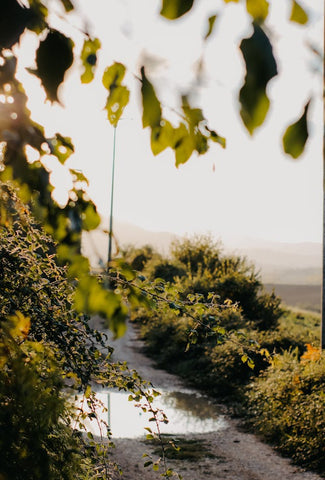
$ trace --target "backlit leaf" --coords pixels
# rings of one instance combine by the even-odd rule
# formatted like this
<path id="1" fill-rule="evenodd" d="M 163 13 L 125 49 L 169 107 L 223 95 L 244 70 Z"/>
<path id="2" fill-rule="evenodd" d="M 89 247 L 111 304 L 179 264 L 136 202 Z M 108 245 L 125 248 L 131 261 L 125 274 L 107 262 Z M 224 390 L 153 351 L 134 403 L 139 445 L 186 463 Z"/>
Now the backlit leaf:
<path id="1" fill-rule="evenodd" d="M 214 142 L 219 144 L 223 147 L 221 148 L 226 148 L 226 139 L 223 137 L 217 134 L 215 131 L 211 130 L 208 129 L 208 130 L 210 133 L 210 139 Z"/>
<path id="2" fill-rule="evenodd" d="M 263 22 L 266 18 L 268 16 L 269 4 L 267 0 L 246 0 L 246 7 L 247 11 L 253 18 L 256 22 Z"/>
<path id="3" fill-rule="evenodd" d="M 84 230 L 89 231 L 94 229 L 98 227 L 100 223 L 100 217 L 96 210 L 95 206 L 93 204 L 89 203 L 86 208 L 82 215 L 82 226 Z"/>
<path id="4" fill-rule="evenodd" d="M 121 84 L 124 78 L 126 69 L 124 65 L 120 63 L 116 62 L 114 64 L 107 68 L 106 69 L 103 75 L 102 82 L 105 88 L 109 90 L 112 89 L 117 86 Z"/>
<path id="5" fill-rule="evenodd" d="M 105 108 L 106 108 L 107 112 L 108 119 L 113 126 L 116 126 L 123 113 L 124 109 L 127 105 L 129 101 L 130 92 L 126 86 L 119 85 L 110 89 L 110 95 L 108 96 Z"/>
<path id="6" fill-rule="evenodd" d="M 70 11 L 74 10 L 74 6 L 72 2 L 70 1 L 72 0 L 61 0 L 61 4 L 62 3 L 64 7 L 66 12 L 70 12 Z"/>
<path id="7" fill-rule="evenodd" d="M 37 69 L 34 73 L 39 77 L 46 92 L 47 98 L 51 101 L 58 101 L 57 91 L 59 86 L 63 81 L 66 72 L 72 64 L 73 60 L 73 44 L 72 40 L 56 30 L 51 30 L 40 44 L 36 54 L 36 59 Z"/>
<path id="8" fill-rule="evenodd" d="M 160 12 L 160 14 L 166 18 L 170 19 L 170 20 L 179 18 L 180 17 L 186 13 L 192 8 L 194 1 L 195 0 L 163 0 L 162 8 Z"/>
<path id="9" fill-rule="evenodd" d="M 13 338 L 26 338 L 29 332 L 31 326 L 31 322 L 29 317 L 25 317 L 21 312 L 17 311 L 14 315 L 10 316 L 9 319 L 11 323 L 10 334 L 11 334 Z"/>
<path id="10" fill-rule="evenodd" d="M 142 122 L 144 128 L 149 126 L 152 128 L 160 126 L 161 118 L 161 106 L 154 89 L 152 85 L 146 77 L 144 67 L 142 67 L 141 70 L 142 85 L 141 89 L 142 97 L 143 111 Z"/>
<path id="11" fill-rule="evenodd" d="M 81 59 L 83 64 L 84 70 L 83 74 L 81 75 L 81 79 L 82 83 L 90 83 L 94 77 L 94 73 L 97 61 L 97 51 L 100 49 L 101 45 L 100 41 L 96 38 L 92 40 L 88 39 L 84 41 L 83 48 L 81 54 Z"/>
<path id="12" fill-rule="evenodd" d="M 310 103 L 310 101 L 304 106 L 304 111 L 301 117 L 294 123 L 287 128 L 285 133 L 283 137 L 283 146 L 285 153 L 289 154 L 295 159 L 299 157 L 303 153 L 308 136 L 307 114 Z"/>
<path id="13" fill-rule="evenodd" d="M 243 39 L 240 46 L 246 65 L 246 74 L 244 84 L 240 91 L 239 98 L 241 105 L 240 114 L 245 125 L 250 134 L 253 134 L 254 130 L 263 123 L 267 114 L 269 107 L 269 100 L 266 93 L 266 88 L 268 83 L 273 77 L 277 75 L 277 66 L 273 55 L 272 46 L 267 36 L 260 26 L 254 23 L 254 30 L 253 35 L 249 38 Z"/>
<path id="14" fill-rule="evenodd" d="M 292 2 L 292 8 L 291 12 L 290 21 L 292 21 L 298 23 L 302 25 L 306 24 L 308 21 L 308 16 L 304 9 L 294 0 Z"/>
<path id="15" fill-rule="evenodd" d="M 190 105 L 186 96 L 182 96 L 182 108 L 188 122 L 190 128 L 194 128 L 194 127 L 199 125 L 200 122 L 204 120 L 204 117 L 201 109 L 197 108 L 192 108 Z"/>
<path id="16" fill-rule="evenodd" d="M 65 162 L 70 156 L 74 151 L 74 146 L 70 137 L 64 137 L 58 133 L 57 133 L 54 138 L 50 139 L 47 141 L 51 149 L 51 153 L 57 157 L 61 164 L 64 164 Z"/>
<path id="17" fill-rule="evenodd" d="M 31 15 L 31 10 L 21 5 L 18 1 L 14 0 L 2 0 L 1 3 L 0 28 L 0 52 L 2 48 L 10 48 L 19 41 L 20 36 L 24 31 L 26 27 L 29 22 Z"/>
<path id="18" fill-rule="evenodd" d="M 174 131 L 173 126 L 169 122 L 164 120 L 162 125 L 153 128 L 151 132 L 151 149 L 154 155 L 158 155 L 160 153 L 165 149 L 173 145 Z"/>
<path id="19" fill-rule="evenodd" d="M 174 145 L 173 147 L 175 151 L 175 163 L 177 168 L 181 164 L 185 163 L 190 158 L 192 154 L 194 149 L 194 145 L 193 140 L 190 136 L 185 124 L 181 123 L 179 127 L 174 130 Z"/>
<path id="20" fill-rule="evenodd" d="M 214 16 L 209 17 L 208 22 L 208 29 L 206 34 L 204 38 L 205 40 L 212 34 L 215 24 L 216 18 L 217 20 L 217 15 L 212 15 Z"/>

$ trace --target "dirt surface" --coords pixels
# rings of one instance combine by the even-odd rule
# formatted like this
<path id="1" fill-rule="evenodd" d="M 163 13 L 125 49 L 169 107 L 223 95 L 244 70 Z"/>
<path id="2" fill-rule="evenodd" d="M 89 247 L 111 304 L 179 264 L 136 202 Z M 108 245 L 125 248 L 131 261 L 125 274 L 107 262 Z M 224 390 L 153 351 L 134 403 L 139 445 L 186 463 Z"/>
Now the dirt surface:
<path id="1" fill-rule="evenodd" d="M 194 461 L 184 460 L 167 460 L 168 466 L 180 474 L 184 480 L 315 480 L 321 480 L 320 476 L 310 472 L 306 472 L 291 464 L 289 460 L 279 456 L 271 447 L 261 442 L 255 435 L 240 431 L 240 421 L 225 415 L 225 428 L 215 432 L 182 436 L 186 440 L 196 440 L 204 443 L 206 454 Z M 109 344 L 114 347 L 113 359 L 121 361 L 127 361 L 130 367 L 136 369 L 143 378 L 152 382 L 157 389 L 173 391 L 189 391 L 179 378 L 162 370 L 156 369 L 152 361 L 141 352 L 143 344 L 138 338 L 133 327 L 129 326 L 126 335 L 117 341 L 110 340 Z M 116 447 L 113 451 L 113 458 L 122 468 L 122 477 L 117 473 L 115 479 L 128 480 L 149 480 L 161 478 L 162 469 L 157 472 L 150 467 L 144 468 L 143 464 L 147 459 L 142 457 L 144 453 L 152 454 L 154 449 L 141 439 L 113 439 Z M 96 328 L 100 327 L 100 321 L 94 319 Z M 159 457 L 153 454 L 155 461 Z"/>

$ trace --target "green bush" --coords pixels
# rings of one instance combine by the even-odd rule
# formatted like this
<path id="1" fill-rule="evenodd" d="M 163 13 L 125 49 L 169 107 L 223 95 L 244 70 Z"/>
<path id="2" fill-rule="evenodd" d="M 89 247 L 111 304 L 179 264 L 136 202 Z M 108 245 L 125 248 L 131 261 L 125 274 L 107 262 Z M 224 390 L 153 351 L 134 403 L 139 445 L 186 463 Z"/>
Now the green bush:
<path id="1" fill-rule="evenodd" d="M 210 292 L 214 292 L 218 295 L 220 304 L 229 299 L 234 303 L 238 303 L 240 309 L 247 322 L 253 322 L 256 328 L 263 330 L 275 328 L 283 311 L 280 306 L 281 299 L 273 293 L 269 294 L 264 291 L 260 278 L 253 265 L 249 264 L 245 258 L 234 256 L 227 256 L 223 254 L 220 243 L 216 243 L 208 236 L 199 236 L 192 239 L 181 240 L 174 243 L 171 248 L 171 257 L 175 264 L 182 266 L 186 272 L 186 275 L 179 275 L 177 279 L 176 284 L 184 299 L 190 294 L 200 293 L 207 299 Z"/>
<path id="2" fill-rule="evenodd" d="M 277 445 L 280 451 L 294 459 L 297 464 L 325 472 L 325 439 L 324 435 L 325 423 L 325 355 L 318 360 L 306 359 L 299 359 L 298 350 L 291 352 L 286 352 L 275 357 L 272 365 L 253 382 L 247 395 L 251 422 L 266 439 Z"/>
<path id="3" fill-rule="evenodd" d="M 167 282 L 174 282 L 176 278 L 186 276 L 186 271 L 184 267 L 176 262 L 174 263 L 166 259 L 160 258 L 155 258 L 148 262 L 145 271 L 145 273 L 151 281 L 158 278 L 162 279 Z"/>
<path id="4" fill-rule="evenodd" d="M 67 400 L 63 392 L 62 372 L 49 349 L 39 344 L 27 342 L 20 346 L 19 338 L 8 340 L 5 335 L 1 335 L 0 342 L 1 355 L 0 388 L 0 425 L 3 433 L 0 437 L 0 478 L 4 480 L 61 480 L 85 479 L 90 478 L 87 473 L 86 446 L 79 433 L 73 431 L 68 422 L 72 417 L 72 411 L 68 406 Z"/>
<path id="5" fill-rule="evenodd" d="M 140 248 L 129 246 L 122 252 L 124 260 L 130 264 L 131 268 L 139 272 L 143 271 L 147 263 L 153 256 L 157 255 L 153 248 L 149 245 L 146 245 Z"/>

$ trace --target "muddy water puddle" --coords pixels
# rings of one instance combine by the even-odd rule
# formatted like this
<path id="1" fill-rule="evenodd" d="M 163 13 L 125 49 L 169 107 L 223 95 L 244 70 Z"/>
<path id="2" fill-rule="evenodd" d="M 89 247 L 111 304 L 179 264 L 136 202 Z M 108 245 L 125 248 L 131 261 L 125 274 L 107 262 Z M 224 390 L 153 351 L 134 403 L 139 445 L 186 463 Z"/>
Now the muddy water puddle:
<path id="1" fill-rule="evenodd" d="M 207 397 L 198 393 L 188 392 L 179 392 L 163 391 L 161 396 L 154 399 L 153 406 L 154 408 L 163 410 L 169 421 L 167 424 L 160 422 L 159 427 L 162 434 L 185 434 L 206 433 L 225 429 L 227 425 L 223 416 L 219 413 L 215 404 Z M 155 431 L 155 423 L 148 420 L 152 417 L 152 413 L 143 411 L 141 407 L 135 406 L 134 402 L 128 400 L 129 395 L 123 392 L 109 391 L 102 391 L 97 393 L 97 398 L 102 403 L 102 407 L 98 408 L 97 413 L 102 422 L 106 422 L 112 434 L 112 438 L 135 438 L 140 437 L 148 433 L 144 427 L 148 427 Z M 102 425 L 101 428 L 96 420 L 92 420 L 87 422 L 87 430 L 95 435 L 99 435 L 107 428 Z"/>

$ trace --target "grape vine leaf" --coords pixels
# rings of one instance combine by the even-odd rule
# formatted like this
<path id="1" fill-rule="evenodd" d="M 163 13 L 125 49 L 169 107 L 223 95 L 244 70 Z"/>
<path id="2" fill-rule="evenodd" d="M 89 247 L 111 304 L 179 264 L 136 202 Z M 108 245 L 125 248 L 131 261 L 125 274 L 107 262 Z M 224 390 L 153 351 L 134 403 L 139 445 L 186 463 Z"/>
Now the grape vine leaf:
<path id="1" fill-rule="evenodd" d="M 255 21 L 253 24 L 254 31 L 251 37 L 243 39 L 240 46 L 246 65 L 246 74 L 244 84 L 240 91 L 239 98 L 241 106 L 240 114 L 245 125 L 251 136 L 255 129 L 263 123 L 268 111 L 270 102 L 267 96 L 266 91 L 267 84 L 273 77 L 277 75 L 277 65 L 273 55 L 272 46 L 267 36 L 263 30 Z"/>
<path id="2" fill-rule="evenodd" d="M 145 74 L 145 70 L 144 67 L 141 67 L 141 76 L 142 84 L 141 89 L 143 109 L 143 114 L 142 118 L 143 128 L 150 126 L 152 128 L 160 126 L 162 112 L 160 103 L 157 97 L 153 86 L 147 78 Z"/>
<path id="3" fill-rule="evenodd" d="M 73 62 L 73 41 L 60 32 L 55 30 L 51 30 L 43 41 L 41 41 L 36 54 L 36 61 L 37 69 L 33 70 L 29 69 L 29 72 L 34 74 L 39 77 L 47 95 L 47 98 L 52 102 L 56 101 L 59 102 L 57 91 L 59 86 L 63 82 L 66 71 L 69 69 Z"/>

